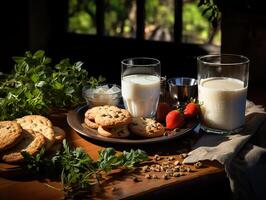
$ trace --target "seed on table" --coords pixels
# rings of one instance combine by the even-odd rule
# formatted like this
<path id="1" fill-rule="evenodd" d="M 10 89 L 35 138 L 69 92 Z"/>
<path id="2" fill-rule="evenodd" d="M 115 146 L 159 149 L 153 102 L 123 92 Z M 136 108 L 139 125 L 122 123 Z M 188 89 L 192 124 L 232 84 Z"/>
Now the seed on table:
<path id="1" fill-rule="evenodd" d="M 181 164 L 180 161 L 178 161 L 178 160 L 174 162 L 175 167 L 176 166 Z"/>
<path id="2" fill-rule="evenodd" d="M 164 165 L 169 165 L 169 161 L 165 161 L 161 164 Z"/>
<path id="3" fill-rule="evenodd" d="M 175 160 L 175 158 L 171 156 L 167 158 L 169 159 L 167 160 L 171 161 Z"/>
<path id="4" fill-rule="evenodd" d="M 192 171 L 190 167 L 187 167 L 186 170 L 187 172 L 191 172 Z"/>
<path id="5" fill-rule="evenodd" d="M 179 170 L 181 172 L 185 172 L 187 170 L 183 167 L 180 167 Z"/>
<path id="6" fill-rule="evenodd" d="M 161 159 L 159 155 L 157 154 L 155 154 L 153 158 L 154 160 L 159 161 Z"/>
<path id="7" fill-rule="evenodd" d="M 175 172 L 179 172 L 179 170 L 180 172 L 179 167 L 176 166 L 176 168 L 175 166 L 173 171 Z"/>
<path id="8" fill-rule="evenodd" d="M 173 170 L 171 169 L 167 169 L 166 172 L 166 174 L 171 175 L 173 174 Z"/>
<path id="9" fill-rule="evenodd" d="M 146 165 L 142 167 L 142 171 L 145 172 L 150 171 L 149 166 Z"/>
<path id="10" fill-rule="evenodd" d="M 158 179 L 158 176 L 154 174 L 152 175 L 152 179 Z"/>
<path id="11" fill-rule="evenodd" d="M 166 174 L 165 174 L 161 177 L 165 180 L 169 179 L 169 176 Z"/>
<path id="12" fill-rule="evenodd" d="M 146 174 L 145 177 L 147 179 L 151 179 L 151 175 L 150 174 Z"/>
<path id="13" fill-rule="evenodd" d="M 197 162 L 194 164 L 195 168 L 198 168 L 196 169 L 203 167 L 203 164 L 201 162 Z"/>
<path id="14" fill-rule="evenodd" d="M 187 153 L 183 153 L 178 156 L 182 159 L 183 159 L 187 157 L 189 155 Z"/>
<path id="15" fill-rule="evenodd" d="M 173 177 L 180 177 L 180 173 L 176 172 L 174 174 L 173 172 Z"/>

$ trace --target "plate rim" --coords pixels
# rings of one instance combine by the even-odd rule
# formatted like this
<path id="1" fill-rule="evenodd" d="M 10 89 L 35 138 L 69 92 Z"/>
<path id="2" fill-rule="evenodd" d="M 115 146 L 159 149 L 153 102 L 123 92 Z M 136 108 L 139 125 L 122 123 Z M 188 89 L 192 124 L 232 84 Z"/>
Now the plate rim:
<path id="1" fill-rule="evenodd" d="M 98 141 L 111 143 L 118 144 L 144 144 L 161 142 L 165 142 L 176 139 L 188 133 L 197 127 L 199 123 L 197 119 L 193 124 L 192 123 L 191 128 L 180 129 L 182 130 L 181 132 L 177 132 L 177 134 L 173 134 L 166 136 L 157 137 L 149 138 L 137 139 L 117 138 L 113 138 L 105 137 L 97 135 L 97 130 L 87 127 L 89 128 L 84 128 L 80 122 L 79 118 L 82 116 L 79 116 L 83 110 L 89 107 L 89 105 L 85 104 L 79 106 L 75 109 L 74 110 L 70 110 L 67 115 L 67 122 L 69 126 L 79 134 L 80 134 L 88 138 L 94 139 Z M 78 121 L 79 127 L 73 124 L 73 119 Z"/>

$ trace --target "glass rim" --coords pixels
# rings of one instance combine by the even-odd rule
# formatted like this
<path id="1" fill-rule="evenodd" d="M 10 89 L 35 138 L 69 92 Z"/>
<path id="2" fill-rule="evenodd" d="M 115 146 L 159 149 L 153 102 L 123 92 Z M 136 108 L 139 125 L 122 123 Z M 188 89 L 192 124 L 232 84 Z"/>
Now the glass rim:
<path id="1" fill-rule="evenodd" d="M 233 66 L 237 65 L 248 64 L 250 61 L 246 56 L 238 54 L 211 54 L 207 55 L 199 56 L 197 58 L 197 61 L 203 63 L 201 64 L 209 65 L 218 66 L 216 65 L 223 66 Z M 221 57 L 219 58 L 224 57 L 229 57 L 243 59 L 243 61 L 241 62 L 232 62 L 228 63 L 230 62 L 224 63 L 215 63 L 207 61 L 205 61 L 202 59 L 209 58 L 218 58 Z"/>
<path id="2" fill-rule="evenodd" d="M 121 62 L 122 65 L 129 66 L 134 66 L 141 67 L 146 66 L 144 67 L 151 66 L 157 66 L 161 64 L 161 63 L 158 59 L 149 57 L 133 57 L 131 58 L 123 59 Z M 140 64 L 129 63 L 127 62 L 131 60 L 141 60 L 154 61 L 154 63 Z"/>
<path id="3" fill-rule="evenodd" d="M 193 81 L 194 84 L 189 86 L 193 86 L 198 84 L 198 82 L 196 78 L 188 77 L 172 77 L 168 79 L 167 82 L 169 85 L 173 85 L 173 86 L 177 84 L 173 83 L 173 80 L 186 80 Z M 187 85 L 185 84 L 179 84 L 180 86 L 183 85 Z"/>

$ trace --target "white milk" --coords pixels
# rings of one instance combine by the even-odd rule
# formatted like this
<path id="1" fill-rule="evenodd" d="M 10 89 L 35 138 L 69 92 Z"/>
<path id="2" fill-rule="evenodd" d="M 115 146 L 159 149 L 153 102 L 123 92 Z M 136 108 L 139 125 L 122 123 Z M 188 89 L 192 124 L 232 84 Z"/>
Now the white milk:
<path id="1" fill-rule="evenodd" d="M 138 74 L 136 75 L 132 75 L 126 76 L 122 78 L 122 95 L 125 106 L 128 110 L 133 116 L 150 117 L 154 116 L 155 115 L 159 99 L 160 91 L 160 77 L 152 75 Z"/>
<path id="2" fill-rule="evenodd" d="M 198 87 L 199 91 L 199 101 L 203 103 L 202 107 L 202 112 L 203 124 L 208 127 L 216 129 L 231 130 L 241 127 L 244 123 L 245 119 L 245 108 L 247 91 L 247 87 L 244 87 L 244 83 L 237 79 L 216 77 L 212 78 L 202 79 Z"/>

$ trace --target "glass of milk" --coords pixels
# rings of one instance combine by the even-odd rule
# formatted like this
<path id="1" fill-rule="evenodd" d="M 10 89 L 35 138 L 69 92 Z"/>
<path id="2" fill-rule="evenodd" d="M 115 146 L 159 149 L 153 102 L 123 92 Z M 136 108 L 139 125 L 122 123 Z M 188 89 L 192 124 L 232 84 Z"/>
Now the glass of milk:
<path id="1" fill-rule="evenodd" d="M 134 117 L 147 117 L 154 118 L 156 113 L 157 108 L 160 95 L 160 82 L 161 70 L 160 61 L 156 59 L 152 58 L 142 57 L 138 57 L 136 58 L 132 58 L 126 59 L 121 62 L 121 78 L 122 96 L 125 107 Z"/>
<path id="2" fill-rule="evenodd" d="M 201 128 L 207 132 L 221 134 L 229 134 L 238 132 L 243 128 L 245 120 L 245 110 L 249 73 L 249 59 L 241 55 L 227 54 L 222 54 L 220 55 L 211 55 L 201 56 L 197 58 L 198 74 L 198 99 L 201 104 Z"/>

